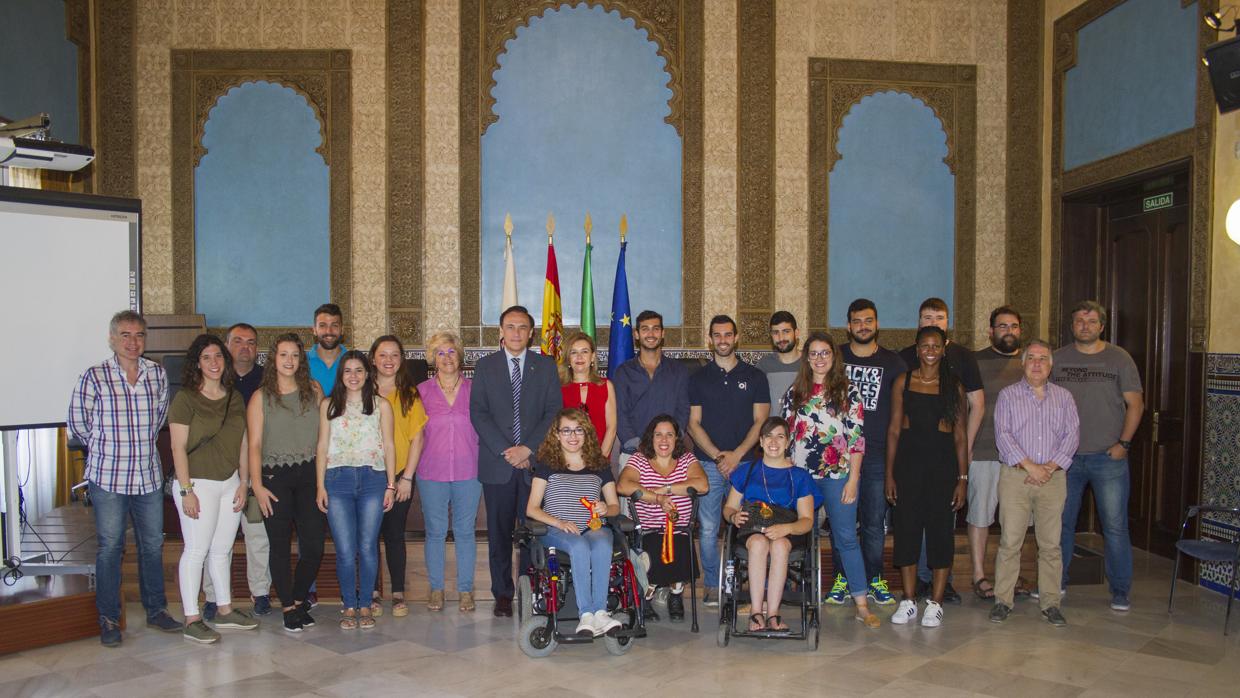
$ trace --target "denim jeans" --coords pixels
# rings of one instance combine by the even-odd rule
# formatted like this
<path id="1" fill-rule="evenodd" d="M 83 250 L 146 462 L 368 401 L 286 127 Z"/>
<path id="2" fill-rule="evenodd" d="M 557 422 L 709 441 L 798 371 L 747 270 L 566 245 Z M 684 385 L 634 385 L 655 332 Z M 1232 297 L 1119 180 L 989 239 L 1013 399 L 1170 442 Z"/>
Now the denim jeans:
<path id="1" fill-rule="evenodd" d="M 420 479 L 416 482 L 420 492 L 426 529 L 426 563 L 431 590 L 443 590 L 445 585 L 444 577 L 446 537 L 449 526 L 449 507 L 451 510 L 451 528 L 453 532 L 457 575 L 457 590 L 461 592 L 473 592 L 476 554 L 475 522 L 482 491 L 482 484 L 476 479 L 445 482 Z"/>
<path id="2" fill-rule="evenodd" d="M 567 552 L 571 559 L 571 570 L 574 592 L 579 614 L 592 613 L 606 610 L 614 534 L 608 526 L 595 530 L 587 530 L 577 536 L 554 528 L 541 538 L 543 545 Z"/>
<path id="3" fill-rule="evenodd" d="M 99 615 L 116 622 L 120 617 L 121 565 L 128 517 L 133 521 L 138 557 L 138 571 L 141 600 L 149 618 L 166 608 L 167 602 L 165 594 L 162 561 L 163 525 L 163 489 L 140 495 L 119 494 L 105 490 L 92 482 L 89 486 L 89 494 L 95 518 L 98 547 L 96 559 L 96 604 Z"/>
<path id="4" fill-rule="evenodd" d="M 858 501 L 846 505 L 840 501 L 848 478 L 834 479 L 825 477 L 813 480 L 823 495 L 824 501 L 823 505 L 830 523 L 833 550 L 837 550 L 841 558 L 850 593 L 854 597 L 863 596 L 867 593 L 868 581 L 865 575 L 865 568 L 857 534 Z"/>
<path id="5" fill-rule="evenodd" d="M 857 503 L 857 518 L 860 525 L 859 542 L 867 584 L 869 580 L 882 575 L 883 567 L 883 556 L 886 532 L 886 521 L 888 506 L 885 495 L 885 480 L 876 478 L 867 478 L 863 476 L 860 482 Z M 834 539 L 835 528 L 833 523 L 832 528 L 832 547 L 833 569 L 835 573 L 843 573 L 847 576 L 844 564 L 840 556 L 839 543 Z"/>
<path id="6" fill-rule="evenodd" d="M 704 586 L 710 589 L 717 589 L 719 582 L 720 558 L 718 536 L 722 518 L 722 507 L 729 489 L 727 481 L 719 471 L 717 465 L 713 462 L 707 460 L 701 463 L 709 484 L 709 491 L 700 498 L 698 511 L 700 527 L 699 547 Z"/>
<path id="7" fill-rule="evenodd" d="M 1106 452 L 1098 454 L 1076 454 L 1067 475 L 1067 495 L 1063 513 L 1061 544 L 1063 569 L 1062 584 L 1067 587 L 1068 569 L 1071 562 L 1078 517 L 1086 485 L 1092 485 L 1104 538 L 1104 565 L 1112 596 L 1128 596 L 1131 589 L 1133 570 L 1133 558 L 1128 526 L 1128 505 L 1130 489 L 1130 473 L 1128 459 L 1112 460 Z"/>
<path id="8" fill-rule="evenodd" d="M 324 484 L 328 497 L 327 515 L 335 547 L 337 571 L 344 609 L 357 609 L 362 606 L 361 597 L 369 604 L 378 569 L 378 536 L 383 516 L 383 497 L 387 483 L 386 474 L 366 466 L 356 467 L 332 467 L 326 471 Z"/>

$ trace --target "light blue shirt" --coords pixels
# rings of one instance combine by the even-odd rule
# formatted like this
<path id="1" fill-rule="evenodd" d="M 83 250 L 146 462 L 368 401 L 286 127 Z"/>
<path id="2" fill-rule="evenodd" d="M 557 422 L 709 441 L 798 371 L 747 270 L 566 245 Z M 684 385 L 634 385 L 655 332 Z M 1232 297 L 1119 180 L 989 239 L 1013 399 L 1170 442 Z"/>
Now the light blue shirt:
<path id="1" fill-rule="evenodd" d="M 312 379 L 319 383 L 325 397 L 330 396 L 338 371 L 341 362 L 340 357 L 348 350 L 343 344 L 339 345 L 340 353 L 335 362 L 329 367 L 320 357 L 317 350 L 318 346 L 316 343 L 308 352 L 308 364 Z"/>
<path id="2" fill-rule="evenodd" d="M 520 354 L 515 356 L 508 351 L 506 347 L 501 350 L 504 352 L 506 359 L 506 367 L 509 374 L 511 377 L 511 364 L 513 359 L 517 360 L 522 376 L 524 371 L 524 366 L 528 349 L 523 350 Z"/>

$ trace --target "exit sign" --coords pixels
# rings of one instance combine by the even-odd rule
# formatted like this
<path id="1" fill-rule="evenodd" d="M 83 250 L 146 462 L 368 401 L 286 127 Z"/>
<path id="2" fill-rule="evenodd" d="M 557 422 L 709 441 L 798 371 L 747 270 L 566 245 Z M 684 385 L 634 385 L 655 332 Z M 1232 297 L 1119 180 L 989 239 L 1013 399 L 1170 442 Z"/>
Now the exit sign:
<path id="1" fill-rule="evenodd" d="M 1173 192 L 1164 193 L 1147 197 L 1143 199 L 1143 212 L 1148 212 L 1159 209 L 1170 207 L 1173 205 Z"/>

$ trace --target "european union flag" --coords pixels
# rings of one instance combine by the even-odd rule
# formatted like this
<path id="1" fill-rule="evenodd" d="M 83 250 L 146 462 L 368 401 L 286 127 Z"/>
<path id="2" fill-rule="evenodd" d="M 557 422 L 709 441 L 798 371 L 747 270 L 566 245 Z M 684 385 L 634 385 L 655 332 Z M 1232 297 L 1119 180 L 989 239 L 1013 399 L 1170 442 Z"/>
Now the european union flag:
<path id="1" fill-rule="evenodd" d="M 608 361 L 608 376 L 614 376 L 620 365 L 635 355 L 633 335 L 633 323 L 631 315 L 625 267 L 625 257 L 627 242 L 621 242 L 613 292 L 611 315 Z"/>

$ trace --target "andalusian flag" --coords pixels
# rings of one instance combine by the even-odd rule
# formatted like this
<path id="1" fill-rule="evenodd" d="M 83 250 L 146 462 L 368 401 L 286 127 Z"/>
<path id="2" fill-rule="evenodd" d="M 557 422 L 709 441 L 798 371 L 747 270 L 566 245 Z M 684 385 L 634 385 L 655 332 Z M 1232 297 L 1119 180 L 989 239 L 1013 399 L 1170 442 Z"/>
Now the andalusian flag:
<path id="1" fill-rule="evenodd" d="M 591 219 L 587 213 L 585 226 L 586 234 L 586 241 L 582 279 L 580 327 L 582 332 L 590 337 L 595 339 L 595 314 L 591 267 L 592 247 L 590 241 Z"/>
<path id="2" fill-rule="evenodd" d="M 551 237 L 554 227 L 554 220 L 549 215 L 548 220 L 549 241 L 542 311 L 541 353 L 554 358 L 557 363 L 562 363 L 562 348 L 563 334 L 560 286 L 554 246 Z"/>

